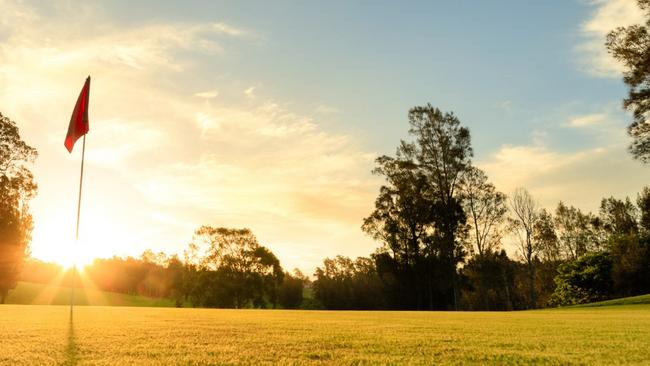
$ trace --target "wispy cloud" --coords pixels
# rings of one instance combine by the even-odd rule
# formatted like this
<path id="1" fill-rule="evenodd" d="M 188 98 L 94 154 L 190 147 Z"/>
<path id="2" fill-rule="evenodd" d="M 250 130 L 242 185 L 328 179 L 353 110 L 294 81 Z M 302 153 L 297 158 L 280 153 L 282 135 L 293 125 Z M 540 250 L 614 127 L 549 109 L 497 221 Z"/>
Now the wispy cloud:
<path id="1" fill-rule="evenodd" d="M 157 250 L 181 251 L 191 238 L 191 229 L 203 224 L 251 227 L 263 243 L 270 245 L 288 265 L 311 269 L 325 256 L 341 253 L 359 255 L 371 252 L 373 244 L 358 230 L 363 217 L 369 213 L 378 183 L 369 173 L 374 155 L 359 149 L 356 138 L 320 129 L 318 121 L 291 110 L 287 103 L 256 95 L 254 86 L 244 90 L 229 85 L 196 86 L 189 75 L 206 71 L 207 66 L 186 54 L 226 57 L 228 51 L 221 46 L 221 37 L 235 37 L 244 43 L 252 32 L 224 23 L 158 23 L 126 28 L 102 18 L 100 9 L 89 8 L 77 17 L 42 17 L 37 7 L 11 2 L 2 2 L 3 11 L 21 16 L 21 22 L 1 24 L 4 37 L 0 37 L 0 95 L 4 112 L 19 122 L 26 140 L 37 147 L 41 155 L 34 171 L 42 189 L 33 206 L 36 224 L 32 250 L 36 255 L 46 253 L 52 240 L 68 241 L 68 232 L 56 228 L 68 226 L 74 195 L 70 178 L 77 175 L 75 161 L 65 158 L 62 140 L 74 100 L 86 74 L 92 74 L 91 99 L 91 126 L 87 155 L 87 191 L 84 199 L 82 236 L 92 237 L 96 246 L 108 248 L 107 254 L 135 254 L 150 245 Z"/>
<path id="2" fill-rule="evenodd" d="M 322 105 L 318 105 L 315 109 L 315 113 L 322 115 L 329 115 L 336 114 L 340 113 L 340 110 L 334 107 L 326 105 L 320 104 Z"/>
<path id="3" fill-rule="evenodd" d="M 630 157 L 626 149 L 627 142 L 623 128 L 617 118 L 606 111 L 597 113 L 571 117 L 564 126 L 582 131 L 587 129 L 596 146 L 561 150 L 551 147 L 554 138 L 561 134 L 562 130 L 549 130 L 543 133 L 534 133 L 531 144 L 504 145 L 488 157 L 479 160 L 477 164 L 486 171 L 497 187 L 508 194 L 518 187 L 528 187 L 546 208 L 554 208 L 558 201 L 562 200 L 588 210 L 597 210 L 600 198 L 611 195 L 622 197 L 629 195 L 634 195 L 650 182 L 650 171 L 644 169 Z"/>
<path id="4" fill-rule="evenodd" d="M 641 23 L 644 19 L 643 13 L 636 3 L 636 0 L 589 0 L 588 3 L 594 7 L 591 17 L 580 26 L 580 30 L 584 41 L 576 47 L 579 58 L 580 66 L 583 71 L 598 77 L 620 77 L 623 68 L 621 64 L 614 59 L 607 51 L 604 45 L 606 35 L 611 31 L 618 27 Z"/>
<path id="5" fill-rule="evenodd" d="M 596 114 L 591 114 L 579 116 L 574 117 L 569 120 L 567 124 L 568 127 L 579 128 L 590 127 L 594 126 L 601 125 L 606 122 L 607 118 L 606 114 L 600 113 L 594 113 Z"/>
<path id="6" fill-rule="evenodd" d="M 215 98 L 219 95 L 218 91 L 214 90 L 210 90 L 212 91 L 198 92 L 193 95 L 200 98 L 209 99 Z"/>

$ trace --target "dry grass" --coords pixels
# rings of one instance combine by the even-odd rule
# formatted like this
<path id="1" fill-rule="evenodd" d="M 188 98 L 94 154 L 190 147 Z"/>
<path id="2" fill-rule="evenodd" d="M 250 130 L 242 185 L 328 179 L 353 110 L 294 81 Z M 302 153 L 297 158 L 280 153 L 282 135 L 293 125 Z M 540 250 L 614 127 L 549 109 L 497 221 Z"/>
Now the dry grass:
<path id="1" fill-rule="evenodd" d="M 641 305 L 502 313 L 390 312 L 337 312 L 315 311 L 180 309 L 170 308 L 91 307 L 81 306 L 75 309 L 74 324 L 70 326 L 68 308 L 63 306 L 0 305 L 0 330 L 2 334 L 0 364 L 17 365 L 164 365 L 285 364 L 294 365 L 325 364 L 364 365 L 499 364 L 600 365 L 623 364 L 650 365 L 650 305 Z"/>

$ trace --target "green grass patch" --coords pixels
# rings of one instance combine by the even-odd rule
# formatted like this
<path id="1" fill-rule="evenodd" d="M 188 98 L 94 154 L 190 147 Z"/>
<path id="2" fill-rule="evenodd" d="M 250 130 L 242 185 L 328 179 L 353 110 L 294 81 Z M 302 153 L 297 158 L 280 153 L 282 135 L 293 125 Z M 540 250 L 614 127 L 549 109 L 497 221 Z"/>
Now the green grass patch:
<path id="1" fill-rule="evenodd" d="M 645 305 L 650 304 L 650 294 L 646 294 L 648 295 L 643 295 L 610 300 L 578 305 L 573 307 L 591 307 L 614 306 L 637 305 Z"/>
<path id="2" fill-rule="evenodd" d="M 25 282 L 19 282 L 16 288 L 10 291 L 6 301 L 7 304 L 43 305 L 69 305 L 70 301 L 70 288 L 68 287 Z M 170 307 L 175 306 L 174 301 L 167 299 L 163 299 L 101 291 L 93 289 L 76 288 L 74 299 L 76 305 L 120 306 Z"/>
<path id="3" fill-rule="evenodd" d="M 87 306 L 75 308 L 74 323 L 70 323 L 68 306 L 38 306 L 8 305 L 0 306 L 0 329 L 3 335 L 0 364 L 17 365 L 320 365 L 604 365 L 620 364 L 650 365 L 650 305 L 642 304 L 631 307 L 609 306 L 517 312 L 429 312 L 347 311 L 245 310 Z"/>

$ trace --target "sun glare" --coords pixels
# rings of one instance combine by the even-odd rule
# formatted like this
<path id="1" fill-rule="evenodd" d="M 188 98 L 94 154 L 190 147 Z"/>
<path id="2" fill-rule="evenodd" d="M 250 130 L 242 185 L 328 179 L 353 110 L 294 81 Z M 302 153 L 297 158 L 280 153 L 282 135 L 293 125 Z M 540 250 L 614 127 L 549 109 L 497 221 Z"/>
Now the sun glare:
<path id="1" fill-rule="evenodd" d="M 34 256 L 39 259 L 48 262 L 53 262 L 61 265 L 65 270 L 73 267 L 82 268 L 86 265 L 91 264 L 96 257 L 88 249 L 88 247 L 84 247 L 82 242 L 69 241 L 67 242 L 61 242 L 51 243 L 50 250 L 39 250 Z"/>
<path id="2" fill-rule="evenodd" d="M 56 263 L 67 269 L 73 267 L 82 268 L 86 265 L 90 264 L 97 258 L 113 256 L 120 242 L 120 230 L 113 225 L 102 214 L 89 209 L 86 220 L 81 222 L 80 235 L 78 242 L 74 238 L 74 222 L 67 218 L 58 218 L 54 214 L 52 219 L 35 226 L 31 247 L 32 256 L 43 261 Z"/>

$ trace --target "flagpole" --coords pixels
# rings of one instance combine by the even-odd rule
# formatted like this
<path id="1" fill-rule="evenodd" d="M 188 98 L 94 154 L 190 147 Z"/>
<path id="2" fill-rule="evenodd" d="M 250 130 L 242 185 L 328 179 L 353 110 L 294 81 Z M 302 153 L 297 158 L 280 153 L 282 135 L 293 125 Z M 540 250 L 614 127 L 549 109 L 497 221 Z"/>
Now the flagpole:
<path id="1" fill-rule="evenodd" d="M 80 213 L 82 192 L 83 178 L 84 167 L 85 149 L 86 134 L 83 135 L 82 150 L 82 154 L 80 174 L 79 192 L 78 196 L 77 217 L 76 226 L 75 243 L 75 247 L 78 243 L 79 237 L 79 231 Z M 76 271 L 76 260 L 74 260 L 73 263 L 72 280 L 70 300 L 70 316 L 72 320 L 74 301 L 74 294 Z"/>

